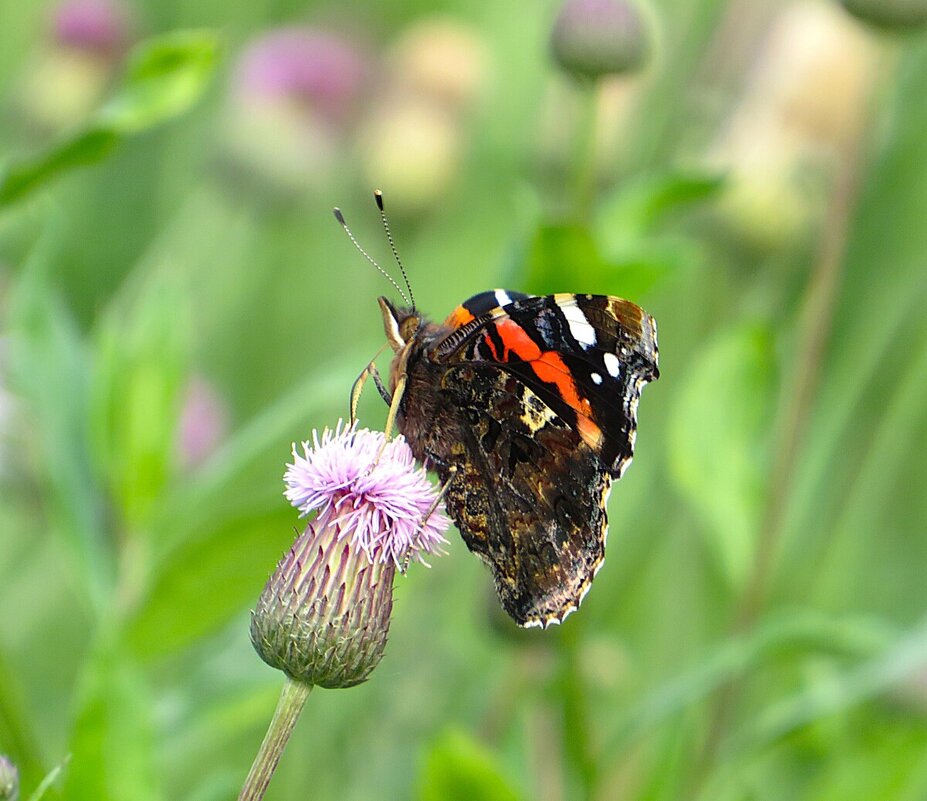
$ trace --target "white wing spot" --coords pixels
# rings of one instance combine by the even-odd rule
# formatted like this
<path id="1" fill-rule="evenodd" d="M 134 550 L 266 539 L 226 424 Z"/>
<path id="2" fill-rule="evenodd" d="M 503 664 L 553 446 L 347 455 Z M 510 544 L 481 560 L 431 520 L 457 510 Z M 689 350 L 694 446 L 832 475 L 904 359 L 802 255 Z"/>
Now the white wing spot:
<path id="1" fill-rule="evenodd" d="M 577 305 L 560 305 L 560 308 L 568 323 L 572 336 L 587 350 L 595 345 L 597 341 L 595 330 L 589 322 L 585 315 Z"/>
<path id="2" fill-rule="evenodd" d="M 591 378 L 596 385 L 600 385 L 603 380 L 602 376 L 596 372 L 591 372 Z"/>
<path id="3" fill-rule="evenodd" d="M 511 298 L 505 290 L 501 289 L 495 289 L 495 295 L 496 301 L 500 307 L 505 306 L 513 302 Z"/>
<path id="4" fill-rule="evenodd" d="M 604 353 L 604 361 L 607 371 L 611 376 L 616 378 L 619 376 L 620 368 L 620 361 L 617 356 L 611 353 Z"/>

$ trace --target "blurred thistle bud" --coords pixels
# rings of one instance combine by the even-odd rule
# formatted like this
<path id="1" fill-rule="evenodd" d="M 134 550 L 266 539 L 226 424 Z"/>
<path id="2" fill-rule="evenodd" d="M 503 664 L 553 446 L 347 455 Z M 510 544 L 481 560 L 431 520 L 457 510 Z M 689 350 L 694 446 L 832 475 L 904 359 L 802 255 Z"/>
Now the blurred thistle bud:
<path id="1" fill-rule="evenodd" d="M 649 32 L 640 10 L 633 0 L 565 0 L 554 23 L 550 43 L 553 59 L 565 72 L 581 78 L 598 79 L 604 76 L 637 72 L 643 67 L 651 51 Z"/>
<path id="2" fill-rule="evenodd" d="M 127 7 L 116 0 L 66 0 L 52 10 L 46 46 L 30 67 L 20 94 L 22 106 L 28 120 L 42 129 L 53 133 L 81 122 L 103 98 L 133 40 L 133 24 Z"/>
<path id="3" fill-rule="evenodd" d="M 397 568 L 402 571 L 411 559 L 440 551 L 449 519 L 435 509 L 437 494 L 422 468 L 416 468 L 411 449 L 401 437 L 386 442 L 383 433 L 339 425 L 334 431 L 328 430 L 301 445 L 301 456 L 294 445 L 293 460 L 285 472 L 286 498 L 304 514 L 316 512 L 267 583 L 252 616 L 251 641 L 262 659 L 299 683 L 330 688 L 350 687 L 365 681 L 383 656 L 391 618 L 393 582 Z"/>
<path id="4" fill-rule="evenodd" d="M 228 408 L 212 384 L 202 376 L 196 375 L 190 379 L 182 403 L 178 428 L 178 447 L 181 466 L 186 469 L 194 468 L 204 462 L 216 449 L 228 431 Z"/>
<path id="5" fill-rule="evenodd" d="M 61 47 L 84 52 L 108 60 L 118 60 L 128 48 L 131 38 L 131 27 L 127 9 L 111 0 L 67 0 L 55 9 L 52 21 L 54 41 Z"/>
<path id="6" fill-rule="evenodd" d="M 376 104 L 366 120 L 359 141 L 359 154 L 367 183 L 388 187 L 393 214 L 412 216 L 421 214 L 436 206 L 460 175 L 466 142 L 466 121 L 483 87 L 487 58 L 483 44 L 477 33 L 458 21 L 445 17 L 433 17 L 410 26 L 390 49 L 386 60 L 388 71 Z"/>
<path id="7" fill-rule="evenodd" d="M 333 165 L 340 161 L 336 154 L 353 120 L 368 73 L 366 60 L 358 46 L 344 36 L 311 27 L 289 27 L 267 32 L 250 43 L 242 53 L 233 71 L 228 121 L 224 127 L 227 154 L 233 167 L 262 182 L 268 188 L 285 192 L 297 192 L 324 184 Z"/>
<path id="8" fill-rule="evenodd" d="M 392 90 L 395 95 L 409 95 L 434 102 L 452 112 L 466 111 L 478 98 L 485 82 L 488 58 L 485 45 L 478 32 L 453 18 L 441 16 L 428 18 L 419 21 L 405 30 L 389 55 L 390 69 L 395 85 Z"/>
<path id="9" fill-rule="evenodd" d="M 252 42 L 242 54 L 235 69 L 234 90 L 239 102 L 256 110 L 263 105 L 283 104 L 318 115 L 328 123 L 335 125 L 344 123 L 354 110 L 366 71 L 364 59 L 358 49 L 348 39 L 334 33 L 308 27 L 289 27 L 268 32 Z"/>
<path id="10" fill-rule="evenodd" d="M 848 12 L 864 21 L 879 27 L 891 30 L 902 30 L 921 27 L 927 24 L 927 0 L 840 0 L 841 4 Z"/>
<path id="11" fill-rule="evenodd" d="M 758 51 L 741 101 L 734 109 L 714 148 L 712 159 L 728 176 L 720 210 L 726 229 L 745 245 L 766 252 L 795 244 L 809 229 L 809 224 L 817 218 L 828 195 L 834 164 L 865 122 L 877 65 L 877 50 L 872 39 L 833 5 L 811 1 L 789 4 L 776 15 Z"/>
<path id="12" fill-rule="evenodd" d="M 390 205 L 393 213 L 412 215 L 424 212 L 436 204 L 457 177 L 461 162 L 463 145 L 459 120 L 441 106 L 418 99 L 408 97 L 393 103 L 382 103 L 367 122 L 360 144 L 363 167 L 369 184 L 389 187 Z"/>
<path id="13" fill-rule="evenodd" d="M 0 801 L 17 801 L 19 794 L 19 775 L 16 767 L 9 758 L 0 754 Z"/>

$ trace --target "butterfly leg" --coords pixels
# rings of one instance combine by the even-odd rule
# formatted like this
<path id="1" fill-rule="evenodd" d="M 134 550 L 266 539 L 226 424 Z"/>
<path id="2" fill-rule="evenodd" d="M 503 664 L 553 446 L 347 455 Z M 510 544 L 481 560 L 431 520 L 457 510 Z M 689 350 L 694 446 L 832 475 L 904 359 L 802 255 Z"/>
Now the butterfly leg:
<path id="1" fill-rule="evenodd" d="M 450 485 L 454 478 L 457 470 L 456 464 L 450 467 L 450 475 L 442 485 L 437 495 L 422 518 L 419 528 L 420 531 L 428 522 L 439 506 L 444 500 Z M 410 561 L 410 556 L 407 554 L 400 566 L 400 572 L 405 573 Z"/>
<path id="2" fill-rule="evenodd" d="M 357 418 L 357 409 L 362 392 L 368 378 L 372 376 L 375 384 L 381 396 L 388 405 L 392 403 L 392 396 L 384 384 L 380 376 L 374 359 L 364 369 L 357 378 L 352 386 L 350 397 L 350 419 L 351 423 L 355 422 Z M 379 356 L 383 349 L 382 347 L 376 356 Z"/>
<path id="3" fill-rule="evenodd" d="M 407 381 L 406 375 L 404 373 L 397 378 L 396 385 L 390 402 L 390 406 L 384 430 L 384 440 L 371 466 L 371 470 L 377 466 L 389 442 L 398 412 L 398 410 Z"/>
<path id="4" fill-rule="evenodd" d="M 397 378 L 395 389 L 390 400 L 390 406 L 384 430 L 385 438 L 388 441 L 392 433 L 407 381 L 407 375 L 404 373 Z"/>

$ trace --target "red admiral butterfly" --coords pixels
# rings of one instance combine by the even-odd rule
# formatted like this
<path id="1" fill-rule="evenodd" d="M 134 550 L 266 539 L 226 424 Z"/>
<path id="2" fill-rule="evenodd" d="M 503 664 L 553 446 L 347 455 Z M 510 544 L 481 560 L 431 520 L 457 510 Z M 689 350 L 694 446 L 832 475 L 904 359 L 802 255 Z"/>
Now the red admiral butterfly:
<path id="1" fill-rule="evenodd" d="M 501 605 L 520 626 L 545 626 L 560 622 L 579 606 L 604 558 L 607 531 L 606 502 L 613 479 L 620 478 L 633 456 L 640 389 L 659 375 L 656 322 L 633 302 L 615 297 L 585 294 L 529 295 L 501 290 L 479 293 L 454 310 L 442 325 L 430 322 L 416 310 L 410 289 L 409 307 L 398 307 L 379 297 L 387 340 L 395 353 L 387 390 L 372 363 L 359 379 L 352 394 L 352 417 L 365 376 L 373 375 L 383 397 L 391 405 L 387 431 L 394 420 L 418 459 L 436 471 L 444 484 L 446 507 L 470 549 L 491 567 Z M 382 198 L 376 194 L 382 216 Z"/>

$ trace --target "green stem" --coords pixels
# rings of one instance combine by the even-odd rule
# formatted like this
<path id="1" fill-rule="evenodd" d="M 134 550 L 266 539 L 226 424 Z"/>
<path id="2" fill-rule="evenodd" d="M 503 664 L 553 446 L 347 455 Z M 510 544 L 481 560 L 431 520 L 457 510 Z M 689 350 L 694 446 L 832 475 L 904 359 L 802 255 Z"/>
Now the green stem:
<path id="1" fill-rule="evenodd" d="M 584 85 L 579 90 L 582 107 L 577 131 L 573 173 L 574 189 L 574 208 L 577 218 L 581 221 L 588 217 L 592 209 L 596 193 L 596 176 L 598 141 L 598 123 L 600 99 L 599 83 Z"/>
<path id="2" fill-rule="evenodd" d="M 287 743 L 313 687 L 287 678 L 270 725 L 238 797 L 238 801 L 260 801 L 263 797 L 280 760 Z"/>

